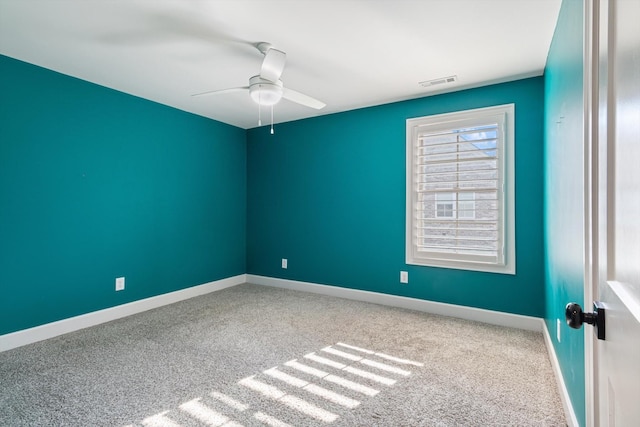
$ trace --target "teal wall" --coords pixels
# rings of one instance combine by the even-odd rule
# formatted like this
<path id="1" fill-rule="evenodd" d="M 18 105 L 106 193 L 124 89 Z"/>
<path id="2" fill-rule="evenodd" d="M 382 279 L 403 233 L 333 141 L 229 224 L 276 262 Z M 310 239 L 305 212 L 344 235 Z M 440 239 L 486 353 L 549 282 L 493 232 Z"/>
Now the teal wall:
<path id="1" fill-rule="evenodd" d="M 277 125 L 273 136 L 264 128 L 250 129 L 247 135 L 248 201 L 247 224 L 247 273 L 385 293 L 540 317 L 544 316 L 543 215 L 543 78 L 540 77 L 330 115 Z M 405 133 L 406 119 L 415 117 L 515 102 L 516 220 L 517 275 L 507 275 L 405 265 Z M 399 284 L 400 270 L 409 271 L 409 285 Z M 288 270 L 281 269 L 281 258 L 289 259 Z"/>
<path id="2" fill-rule="evenodd" d="M 564 320 L 564 307 L 568 302 L 575 301 L 585 306 L 583 285 L 584 277 L 584 172 L 583 123 L 584 111 L 583 88 L 583 53 L 584 13 L 582 0 L 564 0 L 562 6 L 547 62 L 545 73 L 545 211 L 545 280 L 546 322 L 572 403 L 580 425 L 585 425 L 585 393 L 584 332 L 569 329 Z M 561 339 L 559 343 L 556 337 L 556 323 L 559 318 L 561 322 Z"/>
<path id="3" fill-rule="evenodd" d="M 244 130 L 170 108 L 8 58 L 0 57 L 0 335 L 69 317 L 239 274 L 246 273 L 246 134 Z M 126 276 L 126 291 L 114 292 L 114 280 L 120 276 Z"/>

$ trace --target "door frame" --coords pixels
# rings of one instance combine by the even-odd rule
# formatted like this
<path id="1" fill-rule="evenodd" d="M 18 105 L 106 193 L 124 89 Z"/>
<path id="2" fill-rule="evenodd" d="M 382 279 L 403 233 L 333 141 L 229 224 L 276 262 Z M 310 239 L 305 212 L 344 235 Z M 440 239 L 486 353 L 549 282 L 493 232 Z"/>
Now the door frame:
<path id="1" fill-rule="evenodd" d="M 583 56 L 584 150 L 584 298 L 585 311 L 590 311 L 591 304 L 599 293 L 598 285 L 599 245 L 599 188 L 601 168 L 599 154 L 601 145 L 600 140 L 605 123 L 600 122 L 600 99 L 602 95 L 608 98 L 608 84 L 606 88 L 607 93 L 600 94 L 600 78 L 608 78 L 605 70 L 601 70 L 600 57 L 600 42 L 608 43 L 608 38 L 602 39 L 601 30 L 608 31 L 608 15 L 602 13 L 609 9 L 609 0 L 584 2 L 584 45 Z M 599 418 L 598 399 L 598 361 L 597 342 L 591 328 L 584 328 L 585 392 L 585 410 L 586 426 L 595 426 Z"/>
<path id="2" fill-rule="evenodd" d="M 596 292 L 597 282 L 594 278 L 597 253 L 596 241 L 597 231 L 597 221 L 593 221 L 597 216 L 597 184 L 594 185 L 597 174 L 598 97 L 598 64 L 599 50 L 598 41 L 599 28 L 598 11 L 599 5 L 587 0 L 584 4 L 583 80 L 583 102 L 584 110 L 583 131 L 584 141 L 583 166 L 584 218 L 584 296 L 583 307 L 588 308 Z M 595 426 L 596 415 L 595 406 L 595 390 L 596 384 L 595 361 L 596 355 L 592 331 L 588 328 L 583 328 L 584 338 L 585 380 L 585 408 L 586 426 Z"/>

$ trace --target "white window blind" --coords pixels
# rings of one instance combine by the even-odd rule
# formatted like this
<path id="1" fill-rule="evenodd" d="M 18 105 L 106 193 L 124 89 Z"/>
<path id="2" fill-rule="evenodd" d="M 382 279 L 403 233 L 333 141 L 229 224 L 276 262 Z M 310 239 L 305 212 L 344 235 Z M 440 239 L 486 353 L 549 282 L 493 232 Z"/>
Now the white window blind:
<path id="1" fill-rule="evenodd" d="M 514 241 L 512 197 L 507 190 L 513 188 L 512 177 L 513 173 L 512 126 L 513 106 L 510 105 L 407 120 L 407 263 L 474 269 L 486 271 L 514 272 Z"/>

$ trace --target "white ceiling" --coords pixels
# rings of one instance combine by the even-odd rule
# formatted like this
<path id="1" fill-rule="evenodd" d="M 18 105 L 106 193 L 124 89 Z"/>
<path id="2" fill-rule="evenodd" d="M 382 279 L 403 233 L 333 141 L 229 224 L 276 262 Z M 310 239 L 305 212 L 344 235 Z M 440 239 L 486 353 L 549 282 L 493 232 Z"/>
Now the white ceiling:
<path id="1" fill-rule="evenodd" d="M 248 78 L 259 73 L 263 57 L 253 44 L 264 41 L 287 53 L 287 63 L 282 78 L 285 86 L 319 99 L 328 105 L 318 111 L 283 100 L 273 109 L 276 123 L 451 91 L 542 74 L 562 0 L 152 0 L 0 0 L 0 53 L 15 58 L 124 92 L 244 128 L 257 127 L 258 108 L 247 93 L 230 93 L 194 98 L 189 95 L 206 91 L 248 85 Z M 418 82 L 457 74 L 458 81 L 453 85 L 424 88 Z"/>

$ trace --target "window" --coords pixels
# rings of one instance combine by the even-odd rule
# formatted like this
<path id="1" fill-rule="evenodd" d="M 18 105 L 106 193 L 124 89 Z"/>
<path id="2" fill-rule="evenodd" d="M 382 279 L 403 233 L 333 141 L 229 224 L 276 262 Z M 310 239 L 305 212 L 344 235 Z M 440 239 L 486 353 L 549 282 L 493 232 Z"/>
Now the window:
<path id="1" fill-rule="evenodd" d="M 455 199 L 456 193 L 435 193 L 436 209 L 436 218 L 455 218 Z"/>
<path id="2" fill-rule="evenodd" d="M 457 206 L 458 218 L 463 219 L 475 219 L 475 192 L 459 192 L 458 195 L 458 204 Z"/>
<path id="3" fill-rule="evenodd" d="M 407 206 L 406 263 L 412 264 L 515 274 L 514 175 L 514 104 L 417 118 L 407 120 Z"/>
<path id="4" fill-rule="evenodd" d="M 471 219 L 475 218 L 475 193 L 471 192 L 461 192 L 459 193 L 435 193 L 435 210 L 436 218 L 452 218 Z"/>

